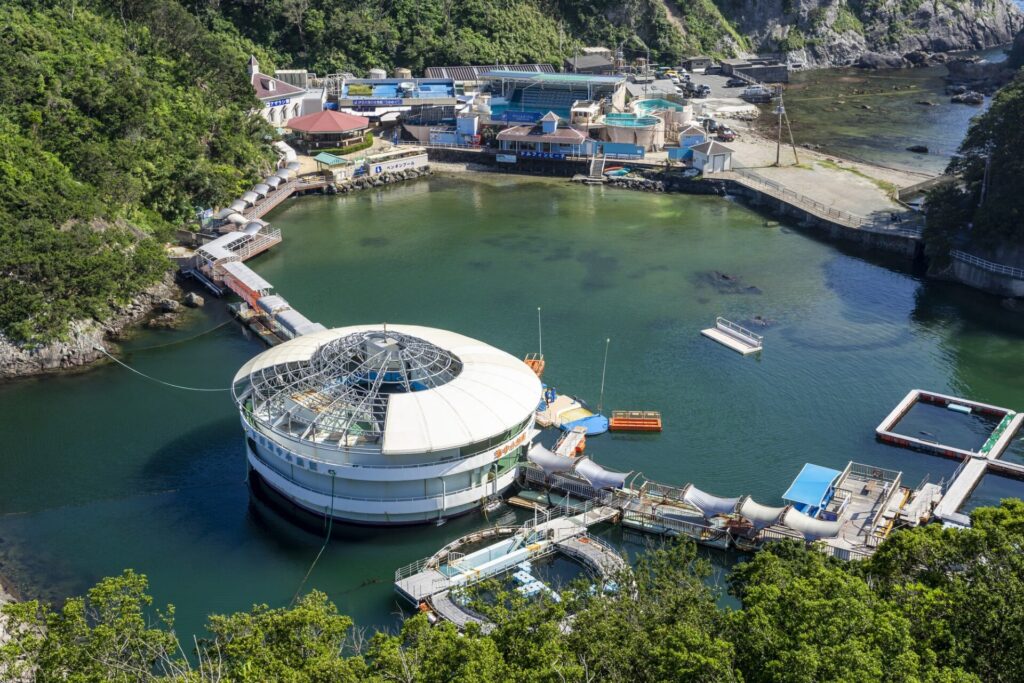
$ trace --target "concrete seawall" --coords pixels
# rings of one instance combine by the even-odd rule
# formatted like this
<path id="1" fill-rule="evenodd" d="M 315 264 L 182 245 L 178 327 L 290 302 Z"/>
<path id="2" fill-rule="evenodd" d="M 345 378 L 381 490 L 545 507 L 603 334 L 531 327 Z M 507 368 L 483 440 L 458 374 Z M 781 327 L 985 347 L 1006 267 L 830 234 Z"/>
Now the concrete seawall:
<path id="1" fill-rule="evenodd" d="M 769 189 L 761 190 L 726 174 L 719 178 L 714 177 L 698 180 L 686 178 L 674 170 L 666 170 L 662 165 L 635 161 L 622 161 L 635 170 L 636 177 L 607 179 L 605 186 L 640 191 L 706 195 L 733 196 L 754 209 L 793 221 L 810 235 L 830 241 L 842 243 L 871 251 L 881 251 L 914 261 L 923 258 L 923 244 L 919 234 L 912 230 L 853 225 L 849 215 L 839 211 L 830 217 L 828 211 L 809 203 L 806 198 L 783 199 L 773 195 Z M 515 163 L 497 163 L 494 151 L 438 148 L 429 148 L 429 159 L 449 163 L 464 163 L 495 172 L 564 177 L 577 176 L 588 172 L 588 163 L 584 160 L 532 159 L 519 158 Z"/>

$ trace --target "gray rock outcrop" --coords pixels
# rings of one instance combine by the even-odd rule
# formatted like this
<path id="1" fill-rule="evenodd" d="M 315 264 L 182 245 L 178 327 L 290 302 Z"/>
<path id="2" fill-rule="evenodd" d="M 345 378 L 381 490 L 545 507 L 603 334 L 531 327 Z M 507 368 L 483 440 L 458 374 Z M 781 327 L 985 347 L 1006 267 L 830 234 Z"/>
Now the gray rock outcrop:
<path id="1" fill-rule="evenodd" d="M 818 67 L 861 65 L 871 68 L 936 64 L 944 60 L 946 52 L 983 49 L 1010 43 L 1024 27 L 1024 12 L 1011 0 L 961 0 L 946 2 L 930 0 L 881 0 L 871 3 L 818 0 L 716 0 L 724 15 L 748 40 L 753 51 L 759 53 L 785 53 L 792 60 Z"/>
<path id="2" fill-rule="evenodd" d="M 121 334 L 129 326 L 139 322 L 156 310 L 178 305 L 176 298 L 181 293 L 169 273 L 166 278 L 139 295 L 127 304 L 116 309 L 108 320 L 102 323 L 95 320 L 78 320 L 71 324 L 65 338 L 45 344 L 17 344 L 0 334 L 0 379 L 26 376 L 58 371 L 87 365 L 103 357 L 95 347 Z M 173 315 L 172 311 L 166 310 L 163 315 Z"/>

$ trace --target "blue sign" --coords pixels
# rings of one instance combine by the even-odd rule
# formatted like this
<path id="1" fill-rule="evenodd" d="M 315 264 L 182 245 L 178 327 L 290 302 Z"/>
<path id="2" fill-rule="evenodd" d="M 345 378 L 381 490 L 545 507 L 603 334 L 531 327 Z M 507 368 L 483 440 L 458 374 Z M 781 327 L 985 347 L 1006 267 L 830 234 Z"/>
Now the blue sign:
<path id="1" fill-rule="evenodd" d="M 603 142 L 601 145 L 602 150 L 605 155 L 620 157 L 628 157 L 643 158 L 645 154 L 645 150 L 643 146 L 626 143 L 621 143 Z"/>
<path id="2" fill-rule="evenodd" d="M 534 151 L 518 151 L 518 156 L 525 158 L 530 158 L 553 159 L 560 160 L 565 159 L 566 155 L 563 153 Z"/>
<path id="3" fill-rule="evenodd" d="M 273 107 L 286 105 L 290 102 L 290 98 L 286 98 L 284 99 L 269 101 L 268 106 Z"/>
<path id="4" fill-rule="evenodd" d="M 504 120 L 509 123 L 513 122 L 522 123 L 534 123 L 540 119 L 542 115 L 538 112 L 524 111 L 512 111 L 506 110 L 504 113 Z"/>
<path id="5" fill-rule="evenodd" d="M 387 106 L 400 106 L 404 103 L 402 99 L 378 98 L 369 98 L 357 99 L 353 98 L 352 101 L 353 106 L 364 106 L 368 107 Z"/>

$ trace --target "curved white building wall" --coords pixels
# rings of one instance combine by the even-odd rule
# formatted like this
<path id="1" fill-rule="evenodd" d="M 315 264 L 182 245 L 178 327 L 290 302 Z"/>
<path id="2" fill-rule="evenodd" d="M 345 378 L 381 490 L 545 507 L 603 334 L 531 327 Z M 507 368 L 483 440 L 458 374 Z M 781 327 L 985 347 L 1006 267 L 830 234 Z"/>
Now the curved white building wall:
<path id="1" fill-rule="evenodd" d="M 388 395 L 382 433 L 375 442 L 346 445 L 323 443 L 289 433 L 253 404 L 250 379 L 265 371 L 281 368 L 302 373 L 303 364 L 313 359 L 318 350 L 333 341 L 366 332 L 379 333 L 384 326 L 342 328 L 310 334 L 264 352 L 247 363 L 235 377 L 235 393 L 240 407 L 249 466 L 273 489 L 308 512 L 348 521 L 376 524 L 422 523 L 466 512 L 511 486 L 534 427 L 533 416 L 542 391 L 539 380 L 523 362 L 504 352 L 464 336 L 431 328 L 387 325 L 388 332 L 406 335 L 448 351 L 462 366 L 454 378 L 434 388 Z"/>

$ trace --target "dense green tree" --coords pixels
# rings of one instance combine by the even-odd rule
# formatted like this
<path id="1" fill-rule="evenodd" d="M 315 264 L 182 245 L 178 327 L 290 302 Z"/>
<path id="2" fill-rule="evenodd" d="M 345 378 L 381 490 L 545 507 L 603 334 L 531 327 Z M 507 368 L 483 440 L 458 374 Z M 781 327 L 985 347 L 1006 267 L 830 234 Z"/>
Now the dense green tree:
<path id="1" fill-rule="evenodd" d="M 55 2 L 18 1 L 0 4 L 0 25 L 5 26 L 0 57 L 0 239 L 6 247 L 0 252 L 0 332 L 19 341 L 45 341 L 64 333 L 70 320 L 108 317 L 111 306 L 125 301 L 167 273 L 169 266 L 160 244 L 198 208 L 226 202 L 269 167 L 268 126 L 252 113 L 257 104 L 245 74 L 246 51 L 238 35 L 225 30 L 225 39 L 206 28 L 174 1 L 147 0 Z"/>
<path id="2" fill-rule="evenodd" d="M 997 93 L 987 111 L 974 118 L 956 156 L 946 171 L 957 176 L 957 186 L 935 190 L 928 196 L 928 224 L 926 237 L 935 252 L 943 253 L 955 239 L 965 240 L 981 250 L 990 250 L 1003 245 L 1024 246 L 1024 157 L 1021 153 L 1024 144 L 1024 72 L 1022 68 L 1011 83 Z"/>
<path id="3" fill-rule="evenodd" d="M 1 613 L 12 636 L 0 649 L 0 680 L 99 681 L 283 681 L 306 683 L 357 681 L 435 683 L 605 681 L 755 682 L 884 681 L 955 683 L 1024 681 L 1024 558 L 1024 502 L 1016 500 L 972 513 L 972 529 L 952 530 L 935 525 L 895 532 L 871 559 L 858 563 L 837 561 L 795 542 L 773 544 L 733 570 L 729 584 L 740 607 L 726 610 L 717 605 L 719 594 L 708 585 L 708 567 L 690 542 L 649 550 L 615 580 L 619 589 L 607 593 L 576 584 L 562 591 L 564 601 L 529 601 L 492 583 L 471 592 L 471 606 L 493 621 L 488 633 L 474 626 L 459 634 L 451 624 L 431 626 L 423 614 L 407 620 L 398 633 L 379 632 L 368 638 L 316 590 L 287 607 L 254 606 L 250 611 L 210 617 L 207 638 L 182 645 L 174 631 L 174 609 L 154 610 L 144 577 L 131 572 L 102 581 L 83 598 L 71 598 L 59 611 L 34 601 L 5 606 Z"/>

